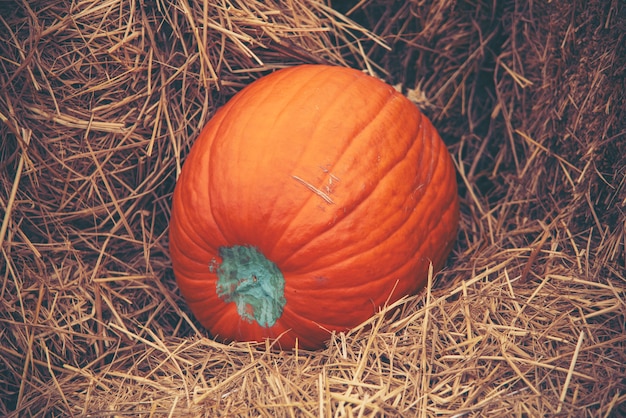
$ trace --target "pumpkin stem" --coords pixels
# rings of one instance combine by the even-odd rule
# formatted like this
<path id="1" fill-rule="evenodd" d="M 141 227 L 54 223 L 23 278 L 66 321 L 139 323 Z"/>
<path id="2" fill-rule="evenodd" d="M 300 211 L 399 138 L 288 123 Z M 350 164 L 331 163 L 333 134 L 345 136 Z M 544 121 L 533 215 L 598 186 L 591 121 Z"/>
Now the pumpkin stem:
<path id="1" fill-rule="evenodd" d="M 262 327 L 272 327 L 282 314 L 286 300 L 284 296 L 285 280 L 279 268 L 254 247 L 236 245 L 231 247 L 220 247 L 219 252 L 222 262 L 217 271 L 218 279 L 216 290 L 218 296 L 228 303 L 232 301 L 236 304 L 239 316 L 251 323 L 254 319 Z"/>

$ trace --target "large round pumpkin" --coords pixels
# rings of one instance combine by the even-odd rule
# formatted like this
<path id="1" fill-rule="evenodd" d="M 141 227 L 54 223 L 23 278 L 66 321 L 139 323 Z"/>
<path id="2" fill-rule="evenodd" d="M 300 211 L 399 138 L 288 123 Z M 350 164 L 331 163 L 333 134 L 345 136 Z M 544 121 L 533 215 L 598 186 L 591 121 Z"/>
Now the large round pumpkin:
<path id="1" fill-rule="evenodd" d="M 384 305 L 424 288 L 430 264 L 441 269 L 455 239 L 459 211 L 454 167 L 446 147 L 427 118 L 413 104 L 387 84 L 354 69 L 320 65 L 304 65 L 277 71 L 250 84 L 217 111 L 196 140 L 185 162 L 174 192 L 170 228 L 170 251 L 175 276 L 181 292 L 199 322 L 221 341 L 261 341 L 267 338 L 278 339 L 281 347 L 317 348 L 323 345 L 333 331 L 348 330 L 370 317 Z"/>

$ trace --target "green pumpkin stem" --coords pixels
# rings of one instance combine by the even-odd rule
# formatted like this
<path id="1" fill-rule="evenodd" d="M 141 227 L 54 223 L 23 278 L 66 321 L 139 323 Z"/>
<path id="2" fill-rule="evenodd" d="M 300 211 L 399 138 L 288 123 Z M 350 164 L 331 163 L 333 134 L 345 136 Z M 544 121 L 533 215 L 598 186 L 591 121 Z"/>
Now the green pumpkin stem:
<path id="1" fill-rule="evenodd" d="M 227 303 L 232 302 L 236 304 L 238 313 L 242 318 L 250 322 L 254 320 L 262 327 L 272 327 L 282 314 L 286 300 L 284 296 L 285 280 L 279 268 L 254 247 L 236 245 L 231 247 L 220 247 L 219 252 L 222 262 L 217 270 L 218 280 L 216 288 L 217 295 Z"/>

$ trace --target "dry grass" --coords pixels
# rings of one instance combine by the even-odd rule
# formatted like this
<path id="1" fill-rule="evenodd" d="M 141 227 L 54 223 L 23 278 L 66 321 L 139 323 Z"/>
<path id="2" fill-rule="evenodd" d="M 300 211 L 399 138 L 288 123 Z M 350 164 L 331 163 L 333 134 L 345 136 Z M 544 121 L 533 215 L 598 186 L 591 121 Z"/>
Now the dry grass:
<path id="1" fill-rule="evenodd" d="M 624 101 L 626 94 L 626 8 L 619 2 L 475 2 L 455 0 L 338 3 L 334 9 L 321 0 L 262 1 L 107 1 L 53 2 L 16 0 L 2 3 L 0 18 L 0 311 L 0 415 L 15 416 L 496 416 L 626 416 L 626 115 Z M 216 108 L 247 83 L 273 69 L 303 62 L 325 62 L 369 69 L 417 97 L 449 145 L 458 168 L 462 210 L 460 238 L 446 269 L 431 280 L 425 293 L 403 301 L 350 332 L 334 336 L 325 350 L 285 352 L 242 343 L 225 346 L 210 339 L 189 314 L 175 287 L 167 252 L 167 228 L 172 187 L 192 141 Z"/>

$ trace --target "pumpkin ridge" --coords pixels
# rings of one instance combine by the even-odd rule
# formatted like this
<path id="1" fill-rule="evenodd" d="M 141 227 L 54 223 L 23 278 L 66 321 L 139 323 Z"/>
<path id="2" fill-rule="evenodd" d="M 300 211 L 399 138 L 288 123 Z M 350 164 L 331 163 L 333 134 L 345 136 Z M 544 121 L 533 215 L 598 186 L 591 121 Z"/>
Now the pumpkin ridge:
<path id="1" fill-rule="evenodd" d="M 244 117 L 243 123 L 248 123 L 253 118 L 252 114 L 247 112 L 241 113 L 238 107 L 246 107 L 246 102 L 251 100 L 255 101 L 259 100 L 263 101 L 272 95 L 277 93 L 271 87 L 290 75 L 279 72 L 276 72 L 269 75 L 272 76 L 270 88 L 259 88 L 258 84 L 252 83 L 242 89 L 230 98 L 228 102 L 218 110 L 221 116 L 218 125 L 212 130 L 212 134 L 208 151 L 208 169 L 209 173 L 213 172 L 216 160 L 221 158 L 220 154 L 214 150 L 220 145 L 220 141 L 216 139 L 224 136 L 229 127 L 224 125 L 225 121 L 233 117 L 238 119 Z M 212 182 L 212 176 L 210 176 L 207 182 L 208 192 L 208 203 L 212 216 L 215 221 L 215 226 L 222 237 L 223 242 L 230 242 L 240 240 L 239 231 L 235 231 L 230 223 L 223 223 L 222 221 L 230 217 L 221 213 L 216 204 L 214 204 L 215 198 L 214 188 L 221 186 Z M 237 240 L 233 240 L 233 235 L 236 235 Z M 209 140 L 209 138 L 203 137 L 202 140 Z M 249 94 L 251 90 L 256 94 Z M 261 89 L 261 93 L 256 91 Z"/>
<path id="2" fill-rule="evenodd" d="M 377 179 L 377 183 L 368 194 L 355 204 L 351 208 L 342 219 L 316 234 L 313 240 L 308 241 L 296 249 L 286 258 L 280 261 L 282 264 L 287 263 L 295 257 L 297 257 L 300 251 L 315 241 L 322 240 L 328 234 L 332 233 L 333 229 L 341 224 L 342 221 L 368 201 L 379 187 L 385 178 L 397 167 L 406 161 L 411 150 L 424 144 L 423 125 L 423 116 L 416 128 L 416 138 L 406 152 L 406 153 L 399 158 Z M 365 248 L 359 249 L 356 255 L 362 251 L 368 251 L 375 248 L 379 245 L 384 243 L 399 230 L 401 230 L 404 226 L 412 217 L 407 215 L 402 222 L 393 230 L 386 235 L 380 237 L 381 242 L 369 248 Z M 424 159 L 424 152 L 417 152 L 418 160 L 415 161 L 415 165 L 419 166 Z M 431 166 L 429 175 L 425 183 L 426 187 L 430 187 L 430 180 L 436 167 Z M 317 270 L 307 271 L 297 270 L 297 274 L 313 272 Z M 415 203 L 414 206 L 418 206 L 425 191 Z M 405 202 L 412 197 L 407 196 L 404 201 Z M 420 144 L 419 139 L 420 135 L 422 140 Z"/>
<path id="3" fill-rule="evenodd" d="M 267 98 L 277 94 L 285 97 L 285 93 L 278 88 L 284 85 L 283 79 L 293 77 L 293 72 L 302 73 L 299 68 L 295 68 L 276 72 L 265 77 L 273 77 L 263 83 L 263 88 L 258 88 L 258 83 L 249 85 L 257 88 L 253 90 L 249 90 L 243 95 L 236 94 L 234 98 L 243 96 L 245 100 L 236 100 L 231 107 L 232 100 L 228 103 L 228 112 L 231 108 L 248 107 L 247 100 L 255 104 L 263 103 Z M 261 245 L 257 242 L 252 242 L 248 239 L 250 230 L 241 230 L 231 222 L 229 214 L 218 211 L 216 219 L 227 222 L 219 222 L 218 226 L 224 235 L 224 231 L 229 232 L 225 237 L 230 241 L 250 245 L 254 245 L 261 249 L 265 255 L 271 258 L 267 245 Z M 292 88 L 288 86 L 287 90 L 289 97 L 281 100 L 282 107 L 274 117 L 274 121 L 271 132 L 267 134 L 270 138 L 280 116 L 289 110 L 293 102 L 302 92 L 302 88 Z M 238 201 L 241 205 L 239 210 L 249 214 L 255 212 L 251 209 L 254 205 L 249 196 L 242 195 L 237 197 Z M 252 126 L 249 121 L 254 118 L 251 113 L 247 118 L 236 110 L 232 115 L 241 125 Z M 268 236 L 267 231 L 273 222 L 264 222 L 263 229 L 257 228 L 254 235 Z M 329 69 L 322 68 L 317 71 L 303 82 L 309 83 L 321 74 L 327 73 Z M 218 145 L 215 140 L 211 146 L 210 155 L 218 160 L 220 157 L 214 148 Z M 220 135 L 225 136 L 226 132 L 216 129 L 216 137 Z M 307 151 L 303 149 L 294 159 L 299 159 Z M 246 139 L 239 138 L 239 144 L 246 144 Z M 267 214 L 271 220 L 275 211 L 273 210 Z M 333 77 L 331 72 L 326 78 Z M 260 90 L 264 94 L 259 94 L 256 90 Z M 218 183 L 212 187 L 221 187 Z M 241 92 L 245 92 L 248 88 L 244 88 Z M 213 212 L 214 218 L 217 212 Z"/>
<path id="4" fill-rule="evenodd" d="M 199 263 L 198 258 L 184 249 L 186 248 L 186 243 L 191 242 L 193 243 L 191 248 L 206 248 L 198 245 L 198 241 L 188 233 L 186 225 L 180 219 L 186 217 L 184 213 L 177 216 L 175 218 L 170 218 L 170 225 L 172 219 L 175 221 L 176 227 L 172 229 L 174 233 L 170 235 L 170 253 L 178 253 L 178 257 L 174 257 L 178 263 L 182 257 L 186 260 L 185 265 L 186 267 L 188 262 Z M 201 240 L 203 245 L 204 241 Z"/>
<path id="5" fill-rule="evenodd" d="M 310 318 L 299 312 L 307 308 L 290 306 L 289 300 L 286 307 L 298 316 L 323 328 L 331 331 L 335 330 L 344 331 L 357 325 L 373 315 L 378 310 L 384 306 L 393 304 L 401 297 L 414 294 L 415 290 L 421 287 L 422 282 L 416 280 L 419 276 L 420 271 L 415 271 L 414 275 L 409 276 L 407 270 L 412 267 L 410 260 L 395 269 L 400 273 L 390 272 L 372 280 L 368 279 L 357 285 L 351 285 L 350 304 L 354 305 L 354 311 L 346 311 L 345 306 L 341 306 L 344 301 L 343 297 L 337 295 L 336 289 L 320 288 L 301 290 L 311 300 L 327 301 L 327 304 L 321 303 L 316 304 L 312 316 L 316 318 Z M 325 321 L 319 318 L 318 312 L 327 317 Z M 333 323 L 327 322 L 330 318 L 334 319 Z M 372 292 L 372 289 L 377 289 L 377 292 Z M 386 282 L 390 283 L 387 287 Z"/>
<path id="6" fill-rule="evenodd" d="M 215 150 L 218 142 L 216 140 L 219 136 L 225 121 L 231 112 L 236 112 L 236 106 L 242 99 L 236 94 L 218 111 L 223 115 L 218 124 L 213 131 L 209 148 L 207 155 L 208 160 L 207 164 L 209 173 L 212 172 L 214 164 L 214 159 L 219 158 Z M 229 235 L 226 234 L 225 227 L 230 227 L 230 225 L 222 225 L 222 222 L 218 221 L 217 208 L 214 203 L 214 194 L 212 191 L 214 186 L 212 182 L 212 176 L 209 175 L 207 182 L 208 206 L 213 218 L 215 221 L 215 227 L 222 237 L 224 242 L 229 242 Z M 206 140 L 203 136 L 202 140 Z M 235 110 L 230 110 L 235 107 Z M 242 91 L 246 89 L 245 87 Z"/>
<path id="7" fill-rule="evenodd" d="M 312 199 L 320 198 L 315 193 L 311 193 L 307 199 L 303 200 L 299 208 L 292 213 L 290 218 L 280 230 L 273 230 L 276 236 L 273 245 L 267 247 L 267 252 L 268 256 L 273 255 L 276 247 L 280 245 L 281 240 L 284 235 L 292 226 L 297 219 L 302 210 L 308 206 Z M 337 157 L 330 167 L 326 168 L 327 173 L 323 178 L 323 182 L 328 181 L 334 168 L 348 149 L 355 144 L 354 139 L 362 133 L 366 129 L 373 124 L 374 118 L 369 118 L 357 131 L 351 133 L 352 140 L 346 142 L 344 146 L 337 152 Z M 350 100 L 349 94 L 349 87 L 360 82 L 367 81 L 360 77 L 356 77 L 350 83 L 345 86 L 335 100 L 336 107 L 324 109 L 324 113 L 320 115 L 319 119 L 322 120 L 329 114 L 337 108 L 341 108 L 340 104 Z M 327 78 L 332 78 L 335 69 L 331 67 L 318 72 L 315 77 L 317 77 L 328 72 Z M 380 114 L 382 109 L 393 99 L 394 94 L 391 94 L 380 107 L 376 112 L 376 117 Z M 308 145 L 301 155 L 305 155 L 312 150 L 316 151 L 314 142 L 310 141 Z M 290 178 L 298 174 L 295 171 L 302 166 L 298 164 L 291 173 Z M 315 134 L 315 130 L 311 134 L 309 139 L 313 138 Z M 276 262 L 280 264 L 281 260 L 274 260 Z M 321 129 L 319 124 L 316 130 Z M 271 214 L 275 213 L 272 210 Z M 264 231 L 267 231 L 267 226 Z"/>
<path id="8" fill-rule="evenodd" d="M 351 292 L 358 293 L 358 289 L 375 287 L 374 285 L 389 278 L 389 276 L 396 274 L 401 271 L 409 265 L 416 262 L 414 258 L 408 258 L 401 264 L 396 266 L 392 269 L 375 276 L 369 276 L 363 282 L 356 284 L 350 284 Z M 286 291 L 294 291 L 291 289 L 297 289 L 300 291 L 305 292 L 310 296 L 314 296 L 316 292 L 328 292 L 329 290 L 345 288 L 345 284 L 338 281 L 335 284 L 336 286 L 325 285 L 324 288 L 314 288 L 298 289 L 297 284 L 292 282 L 287 282 Z M 391 296 L 398 292 L 397 286 L 406 281 L 406 276 L 399 274 L 396 280 L 396 288 L 392 288 L 392 293 L 384 297 L 392 304 L 396 300 Z M 415 254 L 418 254 L 427 240 L 420 240 L 415 250 Z M 438 267 L 433 259 L 428 258 L 429 262 L 432 263 L 436 274 Z M 351 259 L 358 256 L 357 255 L 341 261 L 350 264 Z M 314 271 L 300 274 L 312 274 L 316 271 Z M 370 251 L 376 250 L 377 246 L 370 249 Z M 412 282 L 416 286 L 420 283 Z M 366 255 L 366 251 L 362 254 Z M 335 265 L 341 264 L 337 262 Z M 400 294 L 404 293 L 401 290 Z M 416 272 L 415 277 L 418 276 Z M 401 280 L 403 277 L 405 280 Z"/>
<path id="9" fill-rule="evenodd" d="M 292 97 L 287 100 L 284 107 L 278 112 L 274 116 L 275 120 L 279 119 L 278 118 L 292 107 L 294 98 L 302 94 L 302 88 L 294 89 Z M 319 78 L 324 74 L 326 79 L 332 78 L 332 74 L 325 74 L 332 70 L 332 68 L 315 68 L 320 71 L 318 71 L 310 76 L 307 80 L 302 82 L 305 86 L 306 85 Z M 278 84 L 280 80 L 276 80 L 274 83 L 274 88 Z M 328 113 L 331 109 L 325 109 L 324 115 Z M 313 68 L 316 66 L 310 66 L 306 65 L 302 67 Z M 298 71 L 299 67 L 293 70 Z M 322 119 L 321 115 L 319 119 Z M 291 119 L 291 117 L 288 118 Z"/>
<path id="10" fill-rule="evenodd" d="M 273 234 L 277 237 L 271 246 L 267 245 L 266 249 L 268 256 L 273 254 L 281 239 L 285 232 L 291 227 L 293 222 L 297 219 L 298 215 L 309 203 L 312 199 L 316 198 L 316 194 L 312 193 L 309 197 L 303 201 L 299 208 L 292 213 L 290 218 L 281 229 L 275 229 Z M 341 97 L 347 95 L 348 86 L 355 84 L 361 79 L 355 79 L 342 91 L 335 101 L 335 103 L 339 103 Z M 300 156 L 305 155 L 312 150 L 315 151 L 315 144 L 309 140 L 306 146 Z M 340 158 L 350 146 L 353 141 L 350 141 L 337 153 L 339 158 Z M 318 120 L 323 120 L 334 108 L 326 108 L 320 116 Z M 326 69 L 317 73 L 310 80 L 328 72 L 333 69 Z M 332 170 L 330 168 L 328 174 L 324 178 L 325 182 L 328 179 Z M 372 120 L 368 120 L 363 129 L 371 124 Z M 275 212 L 274 209 L 270 214 L 270 219 L 272 219 Z M 309 139 L 314 137 L 315 131 L 310 134 Z M 263 232 L 266 233 L 269 226 L 267 224 Z M 294 167 L 296 171 L 301 165 L 299 164 Z M 332 73 L 327 75 L 327 78 L 332 78 Z M 293 171 L 290 176 L 291 177 L 295 176 L 294 175 Z M 337 163 L 333 161 L 333 167 Z M 276 260 L 274 261 L 278 263 L 280 261 Z"/>
<path id="11" fill-rule="evenodd" d="M 190 175 L 184 167 L 177 180 L 182 186 L 175 189 L 172 204 L 172 210 L 170 218 L 170 229 L 180 233 L 184 233 L 184 239 L 180 242 L 193 242 L 197 248 L 210 248 L 215 253 L 218 249 L 212 244 L 212 240 L 207 238 L 201 231 L 206 230 L 215 230 L 203 217 L 193 220 L 202 222 L 203 226 L 199 228 L 192 225 L 191 217 L 188 208 L 196 206 L 190 202 L 193 191 L 189 189 L 193 187 L 185 179 Z M 203 161 L 202 155 L 197 152 L 189 155 L 189 165 L 195 165 Z M 198 185 L 194 183 L 194 186 L 202 186 L 207 183 L 200 181 Z M 205 209 L 210 210 L 210 205 L 207 205 Z M 175 245 L 181 250 L 180 245 Z M 222 236 L 217 238 L 223 238 L 223 233 Z"/>
<path id="12" fill-rule="evenodd" d="M 357 131 L 351 134 L 352 140 L 348 141 L 338 154 L 338 158 L 333 162 L 332 166 L 327 169 L 327 173 L 322 180 L 323 184 L 330 178 L 333 171 L 341 161 L 347 151 L 352 147 L 360 146 L 357 140 L 365 130 L 373 124 L 382 113 L 383 109 L 389 105 L 397 95 L 392 92 L 375 112 L 374 118 L 369 118 L 367 122 Z M 282 237 L 291 228 L 293 224 L 298 218 L 303 209 L 309 205 L 311 200 L 319 198 L 313 191 L 296 212 L 294 212 L 290 220 L 281 231 L 280 235 L 268 253 L 273 254 L 276 247 L 280 245 Z M 327 228 L 322 229 L 319 234 L 315 234 L 315 239 L 320 234 L 324 234 L 330 231 L 346 217 L 355 210 L 369 197 L 376 187 L 374 187 L 370 193 L 351 207 L 349 211 L 344 212 L 344 216 L 338 221 L 334 223 Z M 275 262 L 282 264 L 289 260 L 303 248 L 308 245 L 310 241 L 305 241 L 291 252 L 287 258 L 279 259 L 275 260 Z M 404 156 L 390 166 L 390 169 L 405 158 Z"/>
<path id="13" fill-rule="evenodd" d="M 239 101 L 235 95 L 229 102 L 217 110 L 213 115 L 210 120 L 213 124 L 218 123 L 214 128 L 210 129 L 208 125 L 202 130 L 193 145 L 199 142 L 208 142 L 206 153 L 202 154 L 197 151 L 194 153 L 189 153 L 185 166 L 195 166 L 206 159 L 206 164 L 208 173 L 212 170 L 212 163 L 211 163 L 217 135 L 227 117 L 232 106 Z M 211 180 L 209 176 L 204 184 L 206 188 L 206 193 L 208 200 L 206 203 L 206 210 L 210 211 L 213 223 L 207 227 L 210 228 L 218 233 L 221 242 L 227 242 L 227 238 L 218 221 L 215 215 L 215 209 L 213 203 L 211 189 Z M 202 242 L 207 246 L 211 248 L 213 254 L 217 254 L 219 245 L 215 246 L 205 237 L 201 236 Z M 184 199 L 186 188 L 179 191 L 175 189 L 174 199 Z M 176 215 L 180 217 L 184 214 L 183 218 L 187 220 L 187 205 L 183 204 L 180 210 L 184 213 Z M 188 176 L 184 166 L 181 175 L 177 182 L 182 184 L 188 187 L 186 182 L 181 181 L 182 176 Z M 196 206 L 190 205 L 189 207 L 193 208 Z"/>
<path id="14" fill-rule="evenodd" d="M 283 108 L 274 116 L 274 123 L 272 126 L 272 131 L 277 123 L 278 119 L 292 107 L 292 103 L 301 93 L 301 89 L 294 89 L 289 99 L 285 100 Z M 263 252 L 269 259 L 273 259 L 271 256 L 274 245 L 268 246 L 266 243 L 263 247 Z M 263 230 L 258 232 L 259 235 L 268 236 L 268 230 L 271 226 L 271 222 L 265 222 L 263 228 Z M 314 79 L 322 73 L 327 71 L 319 71 L 306 80 L 306 83 L 310 83 Z M 296 158 L 301 159 L 302 156 L 305 155 L 310 146 L 307 146 L 302 149 L 300 153 Z M 274 219 L 275 215 L 275 208 L 273 208 L 268 214 L 268 219 Z M 284 229 L 277 233 L 275 229 L 271 235 L 282 236 Z M 277 79 L 274 83 L 274 88 L 281 81 Z M 246 208 L 250 208 L 249 200 L 248 200 Z M 276 238 L 275 242 L 279 240 L 281 238 Z M 328 113 L 328 108 L 324 110 Z"/>
<path id="15" fill-rule="evenodd" d="M 388 245 L 390 240 L 399 232 L 403 231 L 405 225 L 417 216 L 418 211 L 414 211 L 410 216 L 406 217 L 400 225 L 388 235 L 383 238 L 376 244 L 368 248 L 361 248 L 355 253 L 343 259 L 338 260 L 334 263 L 325 263 L 323 267 L 318 268 L 311 270 L 300 270 L 291 272 L 292 274 L 305 275 L 303 274 L 312 275 L 321 270 L 328 269 L 329 266 L 334 266 L 344 263 L 357 257 L 361 257 L 374 251 L 382 245 Z M 431 159 L 430 174 L 430 180 L 438 173 L 437 177 L 447 177 L 447 173 L 441 171 L 437 172 L 441 161 L 438 157 L 437 159 Z M 440 213 L 444 216 L 456 200 L 454 194 L 450 194 L 450 199 L 445 206 L 437 209 L 444 209 Z M 381 273 L 381 276 L 372 276 L 368 277 L 368 282 L 379 280 L 390 274 L 390 272 L 385 273 Z M 430 181 L 426 185 L 426 189 L 420 198 L 420 202 L 430 189 L 437 186 Z M 425 219 L 415 225 L 415 229 L 420 229 L 424 223 L 428 224 L 427 218 L 420 212 L 419 215 Z M 418 254 L 427 240 L 420 240 L 415 249 L 415 254 Z M 335 283 L 339 289 L 344 286 L 340 283 Z M 396 270 L 407 264 L 407 263 L 397 266 Z M 451 171 L 446 165 L 443 169 L 447 171 Z M 433 211 L 429 211 L 428 214 L 432 215 Z M 432 232 L 425 235 L 427 238 Z M 408 262 L 414 259 L 409 257 Z M 325 289 L 330 288 L 326 284 Z M 351 287 L 359 287 L 353 285 Z"/>
<path id="16" fill-rule="evenodd" d="M 210 248 L 212 253 L 218 250 L 195 229 L 190 226 L 185 220 L 188 219 L 187 210 L 182 207 L 177 209 L 176 216 L 173 221 L 176 223 L 176 234 L 183 235 L 185 237 L 178 237 L 174 235 L 174 244 L 182 254 L 183 254 L 190 260 L 198 261 L 196 257 L 189 256 L 176 242 L 178 238 L 183 242 L 193 242 L 197 248 Z"/>
<path id="17" fill-rule="evenodd" d="M 283 108 L 278 111 L 274 116 L 275 123 L 285 112 L 291 110 L 293 99 L 297 97 L 302 94 L 302 89 L 294 89 L 289 92 L 293 93 L 289 99 L 286 99 Z M 326 71 L 320 71 L 310 76 L 306 81 L 303 81 L 304 84 L 310 83 L 312 79 L 313 80 Z M 274 85 L 267 89 L 271 91 L 272 87 L 276 90 L 276 87 L 285 76 L 272 80 Z M 276 122 L 272 127 L 273 130 L 276 124 Z M 265 100 L 260 100 L 258 101 L 262 102 Z"/>
<path id="18" fill-rule="evenodd" d="M 360 253 L 353 255 L 333 264 L 328 264 L 322 268 L 296 273 L 299 275 L 313 275 L 317 272 L 323 270 L 328 269 L 329 266 L 337 266 L 344 263 L 350 264 L 350 260 L 359 257 L 365 256 L 369 253 L 378 249 L 382 245 L 388 244 L 385 242 L 378 243 L 379 244 L 369 248 Z M 351 283 L 351 289 L 354 290 L 364 286 L 370 286 L 377 281 L 384 279 L 395 271 L 399 270 L 414 260 L 413 258 L 408 258 L 404 263 L 397 266 L 394 266 L 393 271 L 386 271 L 376 276 L 368 276 L 366 281 L 357 285 Z M 331 286 L 330 283 L 325 285 L 323 289 L 319 289 L 326 291 L 332 289 L 340 289 L 345 287 L 345 284 L 338 281 L 335 283 L 336 287 Z M 415 254 L 419 253 L 420 250 L 426 240 L 420 240 L 415 249 Z M 400 228 L 392 232 L 389 237 L 391 237 L 401 230 Z M 310 292 L 315 291 L 312 289 L 307 289 L 305 291 Z M 290 287 L 294 285 L 291 283 Z"/>
<path id="19" fill-rule="evenodd" d="M 383 272 L 379 275 L 375 276 L 368 276 L 366 281 L 359 284 L 351 284 L 351 288 L 353 291 L 362 287 L 368 287 L 376 282 L 384 279 L 395 272 L 399 271 L 415 260 L 413 258 L 409 258 L 403 263 L 394 267 L 392 271 Z M 375 250 L 386 242 L 382 242 L 377 245 L 334 264 L 330 264 L 318 269 L 296 273 L 299 275 L 313 275 L 317 272 L 328 268 L 328 266 L 336 266 L 342 263 L 346 263 L 350 264 L 349 261 L 355 257 L 364 256 L 368 253 Z M 286 291 L 293 291 L 293 289 L 297 289 L 301 291 L 305 291 L 310 294 L 317 290 L 322 291 L 326 291 L 334 289 L 341 289 L 346 286 L 342 283 L 335 283 L 336 287 L 331 286 L 329 282 L 322 288 L 315 289 L 313 288 L 300 289 L 293 285 L 298 283 L 297 282 L 291 281 L 286 284 Z M 453 197 L 446 206 L 445 210 L 441 212 L 446 215 L 456 200 Z M 415 254 L 418 254 L 427 240 L 420 240 L 415 250 Z M 400 228 L 389 236 L 393 236 L 397 232 L 403 230 Z M 434 261 L 429 259 L 429 261 L 434 263 Z M 435 270 L 438 266 L 434 266 Z"/>

